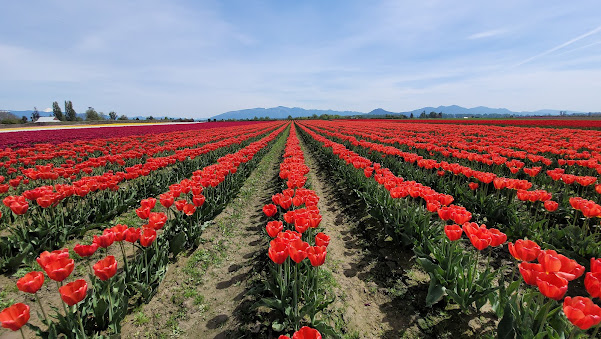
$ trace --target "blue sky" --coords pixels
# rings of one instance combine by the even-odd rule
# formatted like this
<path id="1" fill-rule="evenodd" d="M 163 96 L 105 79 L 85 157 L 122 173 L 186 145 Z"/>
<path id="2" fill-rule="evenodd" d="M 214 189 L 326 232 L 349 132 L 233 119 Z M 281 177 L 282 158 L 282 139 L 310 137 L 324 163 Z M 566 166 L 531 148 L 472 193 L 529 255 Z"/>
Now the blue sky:
<path id="1" fill-rule="evenodd" d="M 156 1 L 119 1 L 33 0 L 29 1 L 1 1 L 0 38 L 0 109 L 22 110 L 50 108 L 53 101 L 72 100 L 76 111 L 83 112 L 89 105 L 106 113 L 113 110 L 120 114 L 208 117 L 227 111 L 255 107 L 296 106 L 305 108 L 368 111 L 378 107 L 397 112 L 428 106 L 449 105 L 503 107 L 518 111 L 550 108 L 601 112 L 601 1 L 471 1 Z"/>

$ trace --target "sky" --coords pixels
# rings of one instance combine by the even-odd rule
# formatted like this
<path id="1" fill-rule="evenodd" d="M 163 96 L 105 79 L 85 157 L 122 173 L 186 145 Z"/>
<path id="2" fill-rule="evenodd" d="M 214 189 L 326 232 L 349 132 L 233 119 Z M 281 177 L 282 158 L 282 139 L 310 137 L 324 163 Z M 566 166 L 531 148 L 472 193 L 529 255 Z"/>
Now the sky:
<path id="1" fill-rule="evenodd" d="M 77 113 L 91 107 L 104 114 L 113 111 L 130 116 L 143 115 L 206 118 L 228 111 L 248 108 L 281 106 L 368 112 L 376 108 L 399 112 L 438 105 L 484 106 L 521 111 L 548 109 L 584 111 L 601 111 L 601 0 L 583 0 L 574 2 L 549 0 L 461 1 L 428 0 L 416 1 L 311 1 L 213 1 L 151 0 L 111 1 L 48 0 L 10 1 L 1 0 L 0 5 L 0 109 L 21 110 L 50 108 L 53 101 L 71 100 Z"/>

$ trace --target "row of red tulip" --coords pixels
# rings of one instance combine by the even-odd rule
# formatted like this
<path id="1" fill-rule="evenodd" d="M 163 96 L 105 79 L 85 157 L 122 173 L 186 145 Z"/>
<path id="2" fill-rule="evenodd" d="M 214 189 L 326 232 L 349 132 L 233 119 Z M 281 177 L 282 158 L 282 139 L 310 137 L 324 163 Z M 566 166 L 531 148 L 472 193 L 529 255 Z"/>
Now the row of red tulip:
<path id="1" fill-rule="evenodd" d="M 305 315 L 301 313 L 301 301 L 305 305 L 318 302 L 319 286 L 316 282 L 318 273 L 316 269 L 324 263 L 327 255 L 327 249 L 330 239 L 326 234 L 314 232 L 320 224 L 322 217 L 317 206 L 319 198 L 314 191 L 304 188 L 309 168 L 305 163 L 304 156 L 299 143 L 293 123 L 286 143 L 283 160 L 280 166 L 279 177 L 286 182 L 286 188 L 281 192 L 272 196 L 272 204 L 268 204 L 263 207 L 264 214 L 272 220 L 268 222 L 265 228 L 268 235 L 271 239 L 267 253 L 276 267 L 276 276 L 271 276 L 278 288 L 272 292 L 277 300 L 282 303 L 287 303 L 287 293 L 292 293 L 292 317 L 283 320 L 299 331 L 294 333 L 293 338 L 321 338 L 319 331 L 308 327 L 304 327 L 298 330 Z M 306 258 L 310 261 L 310 266 L 300 266 Z M 316 314 L 308 314 L 312 322 Z M 283 335 L 279 339 L 290 338 Z"/>
<path id="2" fill-rule="evenodd" d="M 140 227 L 129 227 L 125 225 L 118 225 L 105 229 L 101 235 L 95 235 L 91 244 L 76 244 L 72 250 L 81 257 L 91 257 L 100 248 L 108 249 L 112 245 L 116 243 L 120 245 L 122 254 L 125 274 L 129 274 L 128 265 L 128 260 L 123 247 L 123 241 L 140 244 L 141 248 L 147 248 L 155 243 L 159 235 L 157 231 L 163 229 L 169 219 L 172 204 L 183 214 L 191 215 L 204 204 L 205 198 L 202 194 L 204 187 L 215 187 L 225 180 L 227 175 L 236 173 L 239 166 L 251 160 L 257 152 L 263 149 L 283 131 L 285 127 L 279 123 L 279 128 L 261 139 L 232 154 L 221 157 L 217 163 L 196 171 L 190 179 L 183 179 L 180 183 L 171 185 L 169 191 L 160 195 L 159 200 L 160 204 L 167 209 L 167 214 L 160 212 L 151 212 L 156 206 L 157 198 L 151 197 L 142 200 L 136 213 L 145 224 Z M 74 269 L 75 263 L 73 259 L 69 257 L 69 252 L 67 248 L 51 252 L 45 251 L 37 258 L 37 262 L 49 278 L 60 284 L 59 292 L 66 305 L 72 306 L 78 304 L 87 296 L 88 284 L 85 279 L 78 279 L 63 286 L 63 281 L 69 277 Z M 3 326 L 14 331 L 19 330 L 29 319 L 29 306 L 18 303 L 2 311 L 0 318 Z M 94 276 L 103 281 L 109 281 L 117 272 L 118 264 L 114 256 L 106 256 L 93 265 Z M 27 274 L 16 283 L 20 291 L 30 293 L 36 293 L 44 282 L 43 272 L 35 271 Z M 77 314 L 81 325 L 80 334 L 85 338 L 85 331 L 81 322 L 81 314 Z M 44 323 L 49 324 L 42 303 L 40 307 L 44 315 Z M 182 194 L 186 195 L 192 192 L 191 203 Z M 65 307 L 65 316 L 70 312 Z M 107 299 L 112 300 L 110 291 Z M 148 258 L 144 257 L 146 263 Z"/>
<path id="3" fill-rule="evenodd" d="M 193 148 L 187 148 L 176 151 L 173 155 L 148 159 L 146 163 L 126 168 L 124 172 L 108 172 L 101 175 L 84 177 L 70 184 L 58 184 L 40 187 L 26 191 L 17 196 L 8 196 L 3 199 L 4 205 L 8 207 L 17 215 L 25 214 L 29 206 L 29 201 L 35 201 L 40 207 L 45 208 L 55 206 L 63 200 L 73 196 L 84 197 L 91 192 L 106 190 L 118 190 L 121 182 L 128 180 L 132 180 L 142 176 L 147 176 L 153 172 L 179 162 L 194 158 L 217 149 L 240 143 L 248 139 L 255 137 L 264 133 L 264 128 L 250 132 L 246 130 L 230 131 L 224 134 L 229 138 L 214 142 L 206 143 L 199 147 Z M 270 125 L 267 130 L 275 128 L 278 126 Z"/>
<path id="4" fill-rule="evenodd" d="M 509 243 L 509 251 L 516 259 L 529 261 L 538 258 L 539 264 L 521 263 L 519 268 L 526 284 L 537 286 L 540 293 L 551 299 L 562 300 L 567 290 L 568 282 L 581 276 L 584 272 L 584 267 L 576 262 L 552 250 L 541 250 L 539 246 L 531 241 L 519 239 L 515 245 Z M 446 225 L 444 230 L 449 240 L 454 241 L 459 239 L 464 231 L 474 248 L 480 251 L 490 246 L 494 247 L 503 245 L 507 239 L 506 235 L 495 229 L 489 229 L 484 225 L 468 222 L 472 215 L 460 207 L 451 207 L 440 207 L 437 214 L 442 220 L 450 219 L 454 221 L 456 225 Z M 373 168 L 376 172 L 375 180 L 389 190 L 393 198 L 408 196 L 395 196 L 393 192 L 394 188 L 399 186 L 399 182 L 404 183 L 401 178 L 395 177 L 391 172 L 347 149 L 342 145 L 334 142 L 301 125 L 302 129 L 325 147 L 332 148 L 333 152 L 346 162 L 360 168 Z M 601 324 L 601 308 L 593 303 L 590 298 L 581 297 L 569 298 L 564 299 L 563 309 L 568 319 L 575 325 L 582 329 L 586 329 Z M 585 284 L 589 293 L 593 297 L 598 297 L 601 293 L 600 273 L 601 262 L 591 258 L 591 272 L 587 273 Z M 419 196 L 428 201 L 439 201 L 440 196 L 417 183 L 410 183 L 418 192 L 413 197 Z M 388 180 L 382 180 L 376 179 L 378 174 Z M 365 173 L 366 177 L 370 177 L 370 173 Z M 424 190 L 430 194 L 423 195 Z"/>

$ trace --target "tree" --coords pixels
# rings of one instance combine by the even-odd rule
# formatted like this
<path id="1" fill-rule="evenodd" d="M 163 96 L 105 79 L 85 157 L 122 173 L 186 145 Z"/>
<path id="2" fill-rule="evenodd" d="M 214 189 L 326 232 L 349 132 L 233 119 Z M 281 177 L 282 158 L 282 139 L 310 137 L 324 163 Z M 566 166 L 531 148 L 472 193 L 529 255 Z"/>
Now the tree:
<path id="1" fill-rule="evenodd" d="M 413 113 L 411 113 L 410 116 L 411 119 L 415 118 L 414 117 Z"/>
<path id="2" fill-rule="evenodd" d="M 26 123 L 28 120 L 29 119 L 25 116 L 22 116 L 21 121 L 21 123 Z"/>
<path id="3" fill-rule="evenodd" d="M 34 111 L 31 114 L 31 118 L 33 122 L 34 120 L 34 122 L 40 118 L 40 115 L 37 109 L 37 107 L 34 107 Z"/>
<path id="4" fill-rule="evenodd" d="M 150 116 L 145 119 L 147 120 L 154 120 L 154 117 L 152 116 Z"/>
<path id="5" fill-rule="evenodd" d="M 124 120 L 128 120 L 128 117 L 126 115 L 122 115 L 117 119 L 122 121 Z"/>
<path id="6" fill-rule="evenodd" d="M 100 115 L 95 110 L 93 107 L 88 107 L 88 111 L 87 109 L 85 113 L 87 122 L 88 121 L 94 121 L 101 120 L 100 117 Z"/>
<path id="7" fill-rule="evenodd" d="M 422 111 L 419 117 L 421 119 L 426 118 L 426 114 L 425 111 Z"/>
<path id="8" fill-rule="evenodd" d="M 61 120 L 61 121 L 64 120 L 64 117 L 60 107 L 57 101 L 54 101 L 53 104 L 53 115 L 54 115 L 56 119 Z"/>
<path id="9" fill-rule="evenodd" d="M 109 116 L 110 120 L 117 120 L 117 115 L 114 111 L 110 111 L 112 112 L 109 112 Z"/>
<path id="10" fill-rule="evenodd" d="M 70 121 L 75 121 L 77 120 L 77 116 L 75 111 L 73 108 L 73 106 L 71 101 L 65 101 L 65 120 Z"/>

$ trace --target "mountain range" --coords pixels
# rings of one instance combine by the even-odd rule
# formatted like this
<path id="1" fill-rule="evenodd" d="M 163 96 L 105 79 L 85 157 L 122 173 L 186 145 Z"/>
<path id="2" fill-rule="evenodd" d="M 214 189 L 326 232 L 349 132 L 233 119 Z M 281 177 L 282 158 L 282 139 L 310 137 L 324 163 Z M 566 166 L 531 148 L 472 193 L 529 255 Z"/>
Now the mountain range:
<path id="1" fill-rule="evenodd" d="M 519 116 L 560 115 L 560 110 L 547 109 L 535 111 L 524 111 L 518 112 L 503 108 L 493 108 L 482 106 L 471 108 L 467 108 L 455 105 L 449 106 L 426 107 L 404 112 L 393 112 L 385 110 L 381 108 L 375 109 L 368 113 L 352 111 L 319 110 L 313 109 L 305 109 L 297 107 L 292 108 L 281 106 L 270 108 L 256 108 L 225 112 L 212 117 L 212 119 L 250 119 L 267 117 L 275 119 L 285 119 L 289 116 L 293 118 L 304 117 L 309 117 L 315 115 L 320 116 L 324 114 L 330 115 L 349 116 L 357 116 L 370 115 L 374 116 L 395 115 L 402 115 L 409 116 L 412 114 L 417 118 L 424 111 L 427 115 L 431 112 L 442 113 L 447 116 L 452 117 L 482 115 Z M 574 113 L 583 113 L 575 111 L 565 111 L 569 114 Z"/>

